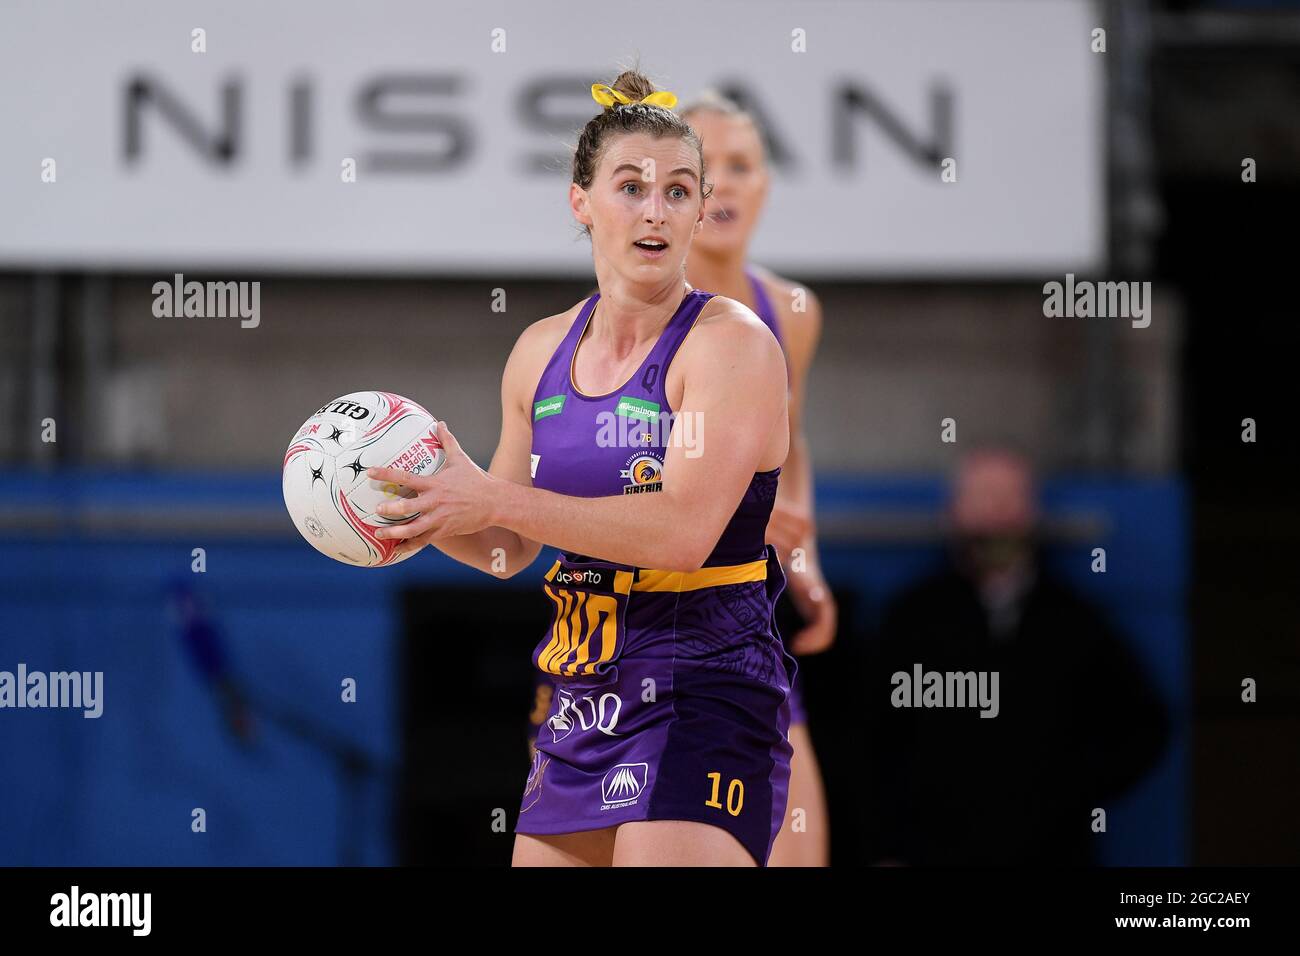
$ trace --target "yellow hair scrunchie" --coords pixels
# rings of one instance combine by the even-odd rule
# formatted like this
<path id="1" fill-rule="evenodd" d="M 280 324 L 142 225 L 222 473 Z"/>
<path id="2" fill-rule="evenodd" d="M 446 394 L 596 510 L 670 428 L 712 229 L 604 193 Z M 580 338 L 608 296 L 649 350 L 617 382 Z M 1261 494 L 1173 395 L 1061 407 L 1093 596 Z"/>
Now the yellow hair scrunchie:
<path id="1" fill-rule="evenodd" d="M 616 104 L 629 105 L 643 104 L 660 106 L 666 109 L 671 109 L 677 104 L 677 97 L 670 91 L 655 91 L 636 102 L 621 92 L 605 84 L 597 83 L 591 86 L 591 95 L 596 102 L 603 106 L 610 107 Z"/>

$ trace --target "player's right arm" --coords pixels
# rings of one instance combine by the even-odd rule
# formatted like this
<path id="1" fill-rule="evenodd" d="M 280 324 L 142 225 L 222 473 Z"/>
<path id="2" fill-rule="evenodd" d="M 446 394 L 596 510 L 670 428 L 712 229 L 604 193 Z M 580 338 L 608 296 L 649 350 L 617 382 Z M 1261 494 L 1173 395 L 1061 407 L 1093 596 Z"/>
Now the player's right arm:
<path id="1" fill-rule="evenodd" d="M 491 475 L 531 488 L 531 418 L 532 394 L 549 358 L 568 327 L 565 317 L 572 317 L 571 311 L 532 324 L 521 333 L 507 361 L 501 384 L 502 423 L 499 442 L 488 470 Z M 541 544 L 502 527 L 489 527 L 473 534 L 435 539 L 430 535 L 422 535 L 402 543 L 402 550 L 412 547 L 419 549 L 429 543 L 454 559 L 500 578 L 508 578 L 530 566 L 541 550 Z"/>

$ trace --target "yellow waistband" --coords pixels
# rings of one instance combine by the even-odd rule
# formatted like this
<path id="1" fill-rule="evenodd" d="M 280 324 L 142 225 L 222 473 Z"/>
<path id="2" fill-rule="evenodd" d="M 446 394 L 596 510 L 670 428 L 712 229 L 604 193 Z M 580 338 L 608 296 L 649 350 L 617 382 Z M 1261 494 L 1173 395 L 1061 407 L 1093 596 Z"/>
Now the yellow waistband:
<path id="1" fill-rule="evenodd" d="M 642 569 L 632 585 L 632 591 L 679 592 L 696 590 L 709 587 L 765 580 L 767 575 L 767 562 L 765 558 L 744 564 L 704 568 L 691 572 Z"/>

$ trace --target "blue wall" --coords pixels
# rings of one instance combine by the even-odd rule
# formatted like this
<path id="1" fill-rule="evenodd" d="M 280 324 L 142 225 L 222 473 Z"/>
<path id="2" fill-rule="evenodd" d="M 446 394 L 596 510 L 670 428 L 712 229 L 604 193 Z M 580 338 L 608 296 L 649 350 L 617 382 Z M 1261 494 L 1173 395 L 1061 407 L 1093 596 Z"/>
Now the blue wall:
<path id="1" fill-rule="evenodd" d="M 1101 859 L 1109 865 L 1185 865 L 1188 861 L 1188 755 L 1190 716 L 1190 663 L 1186 602 L 1189 556 L 1185 491 L 1179 480 L 1106 480 L 1061 477 L 1043 483 L 1042 504 L 1047 517 L 1093 520 L 1102 526 L 1098 539 L 1073 546 L 1054 546 L 1046 556 L 1051 569 L 1099 605 L 1127 639 L 1161 693 L 1174 721 L 1173 741 L 1162 763 L 1124 799 L 1108 809 L 1107 834 L 1101 841 Z M 823 547 L 823 563 L 832 582 L 852 585 L 863 594 L 857 614 L 875 631 L 881 609 L 899 590 L 942 560 L 942 550 L 934 545 Z M 817 492 L 819 513 L 824 522 L 837 511 L 933 514 L 944 506 L 948 485 L 938 477 L 910 479 L 819 478 Z M 1092 574 L 1092 548 L 1106 548 L 1107 574 Z"/>
<path id="2" fill-rule="evenodd" d="M 235 668 L 260 697 L 394 767 L 398 759 L 398 591 L 411 584 L 484 583 L 486 578 L 431 551 L 390 569 L 358 570 L 329 561 L 296 538 L 254 538 L 233 527 L 211 535 L 101 535 L 10 531 L 0 537 L 0 669 L 104 671 L 104 717 L 89 721 L 75 711 L 0 709 L 0 865 L 329 865 L 339 861 L 339 833 L 346 815 L 337 767 L 323 751 L 265 720 L 256 749 L 241 749 L 225 729 L 211 687 L 192 663 L 167 600 L 169 583 L 183 578 L 212 612 Z M 1089 545 L 1054 551 L 1052 565 L 1109 611 L 1147 665 L 1177 718 L 1176 740 L 1163 765 L 1109 816 L 1108 863 L 1185 864 L 1188 680 L 1185 604 L 1187 543 L 1183 491 L 1176 481 L 1056 481 L 1043 489 L 1049 514 L 1097 514 L 1106 518 L 1109 574 L 1089 573 Z M 47 509 L 70 518 L 146 505 L 188 512 L 241 506 L 283 516 L 278 477 L 59 473 L 0 474 L 0 498 L 10 513 Z M 824 561 L 831 582 L 859 589 L 867 622 L 895 591 L 937 560 L 935 545 L 826 546 Z M 818 499 L 822 513 L 937 509 L 945 490 L 939 479 L 892 480 L 852 477 L 819 480 Z M 380 772 L 363 788 L 359 861 L 381 865 L 398 859 L 392 840 L 394 776 Z M 207 833 L 191 833 L 190 813 L 197 806 L 207 810 Z M 358 702 L 340 702 L 342 678 L 357 678 Z M 193 547 L 206 548 L 207 573 L 190 574 Z M 527 654 L 536 635 L 520 635 L 520 654 Z M 511 583 L 530 583 L 542 562 Z"/>

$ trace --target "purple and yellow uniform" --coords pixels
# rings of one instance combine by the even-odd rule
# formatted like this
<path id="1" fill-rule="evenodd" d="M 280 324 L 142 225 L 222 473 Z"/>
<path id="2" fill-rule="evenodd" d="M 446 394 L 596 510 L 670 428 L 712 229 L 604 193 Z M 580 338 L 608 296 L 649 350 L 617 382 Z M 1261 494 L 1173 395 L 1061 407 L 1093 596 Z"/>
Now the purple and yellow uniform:
<path id="1" fill-rule="evenodd" d="M 755 313 L 770 329 L 785 353 L 785 344 L 779 326 L 775 310 L 762 282 L 756 275 L 746 269 L 746 275 L 752 287 L 756 304 Z M 790 724 L 795 725 L 806 723 L 806 715 L 802 699 L 802 678 L 797 675 L 791 687 L 791 696 L 790 703 L 791 711 Z M 787 374 L 789 374 L 787 360 Z"/>
<path id="2" fill-rule="evenodd" d="M 700 571 L 682 572 L 632 567 L 564 552 L 546 574 L 544 589 L 554 606 L 554 620 L 532 655 L 536 667 L 555 687 L 538 726 L 533 761 L 522 799 L 517 833 L 566 834 L 652 818 L 712 823 L 731 832 L 762 866 L 784 818 L 789 774 L 789 688 L 796 664 L 784 650 L 772 609 L 786 581 L 775 552 L 764 540 L 780 468 L 754 475 L 736 510 Z M 689 291 L 640 367 L 624 385 L 602 397 L 583 394 L 572 383 L 575 351 L 601 296 L 594 294 L 584 305 L 541 376 L 534 396 L 532 450 L 533 486 L 572 496 L 595 497 L 660 491 L 665 453 L 675 417 L 665 391 L 668 366 L 712 294 Z M 677 438 L 690 456 L 700 434 L 683 419 Z"/>

